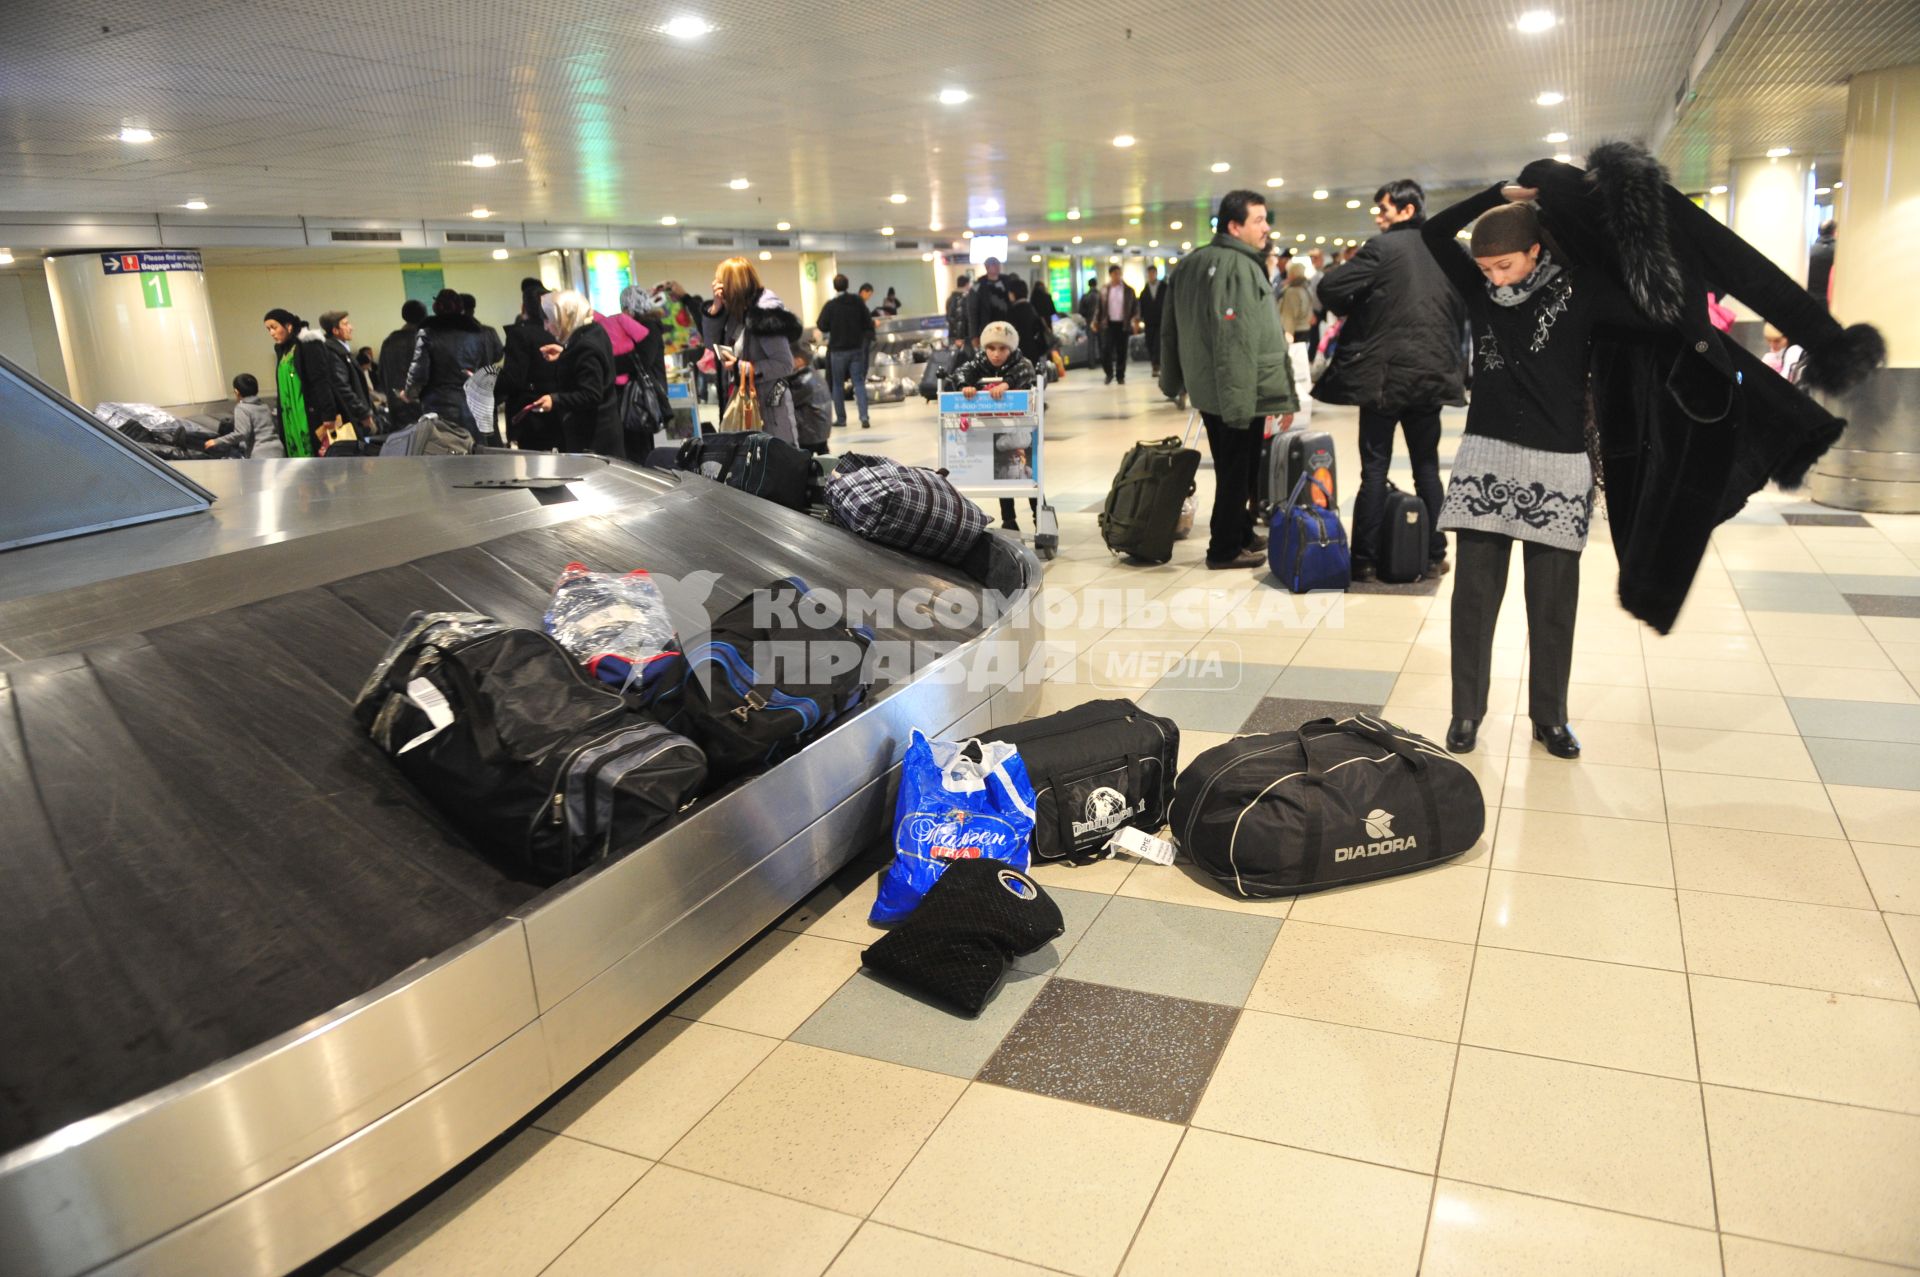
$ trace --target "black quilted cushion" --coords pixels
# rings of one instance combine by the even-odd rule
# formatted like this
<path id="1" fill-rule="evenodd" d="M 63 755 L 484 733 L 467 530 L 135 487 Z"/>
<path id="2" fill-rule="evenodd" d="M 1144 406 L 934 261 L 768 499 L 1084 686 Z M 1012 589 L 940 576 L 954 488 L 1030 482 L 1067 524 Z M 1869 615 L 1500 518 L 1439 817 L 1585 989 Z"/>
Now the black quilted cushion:
<path id="1" fill-rule="evenodd" d="M 1063 933 L 1064 923 L 1059 908 L 1032 878 L 997 860 L 960 860 L 948 867 L 909 917 L 863 953 L 864 965 L 971 1016 L 978 1015 L 997 988 L 1012 958 L 1035 951 Z"/>

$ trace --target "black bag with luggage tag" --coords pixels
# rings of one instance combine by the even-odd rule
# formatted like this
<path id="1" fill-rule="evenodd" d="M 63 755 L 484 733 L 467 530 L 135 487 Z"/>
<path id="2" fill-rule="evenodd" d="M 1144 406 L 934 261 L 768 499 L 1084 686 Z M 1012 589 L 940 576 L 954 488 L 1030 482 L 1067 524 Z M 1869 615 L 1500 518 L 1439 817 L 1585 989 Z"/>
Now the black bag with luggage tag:
<path id="1" fill-rule="evenodd" d="M 1308 721 L 1296 731 L 1240 737 L 1202 753 L 1178 777 L 1169 822 L 1181 849 L 1231 893 L 1248 897 L 1287 895 L 1386 877 L 1433 865 L 1468 851 L 1485 830 L 1485 807 L 1478 779 L 1460 762 L 1430 741 L 1371 715 Z"/>
<path id="2" fill-rule="evenodd" d="M 1044 860 L 1085 858 L 1100 854 L 1115 831 L 1128 826 L 1155 833 L 1165 821 L 1178 764 L 1179 730 L 1174 721 L 1142 711 L 1129 699 L 1111 699 L 1086 703 L 1059 713 L 982 733 L 980 739 L 1015 744 L 1036 794 L 1036 823 L 1032 839 L 1032 855 Z"/>
<path id="3" fill-rule="evenodd" d="M 1149 563 L 1164 563 L 1171 559 L 1183 502 L 1195 491 L 1195 480 L 1201 459 L 1200 451 L 1185 446 L 1179 436 L 1137 443 L 1128 451 L 1113 482 L 1097 523 L 1109 550 Z"/>
<path id="4" fill-rule="evenodd" d="M 702 793 L 709 772 L 701 749 L 587 675 L 558 642 L 538 631 L 511 628 L 473 613 L 414 613 L 397 636 L 354 703 L 356 718 L 401 771 L 477 848 L 533 881 L 558 882 L 606 856 L 632 850 Z"/>

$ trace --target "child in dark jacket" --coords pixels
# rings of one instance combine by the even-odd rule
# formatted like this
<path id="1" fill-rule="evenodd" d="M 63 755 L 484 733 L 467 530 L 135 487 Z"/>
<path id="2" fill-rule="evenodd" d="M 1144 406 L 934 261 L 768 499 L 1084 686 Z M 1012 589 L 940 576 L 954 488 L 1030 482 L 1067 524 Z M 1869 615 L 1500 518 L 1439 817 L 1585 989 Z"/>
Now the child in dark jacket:
<path id="1" fill-rule="evenodd" d="M 952 369 L 951 377 L 968 399 L 975 398 L 984 387 L 991 399 L 1002 399 L 1007 390 L 1030 390 L 1036 383 L 1037 373 L 1033 363 L 1018 349 L 1019 337 L 1012 325 L 1004 321 L 997 321 L 984 326 L 979 348 L 971 352 Z M 1017 513 L 1011 497 L 1000 500 L 1001 524 L 1004 530 L 1018 531 Z M 1037 511 L 1037 499 L 1030 499 L 1030 506 Z"/>

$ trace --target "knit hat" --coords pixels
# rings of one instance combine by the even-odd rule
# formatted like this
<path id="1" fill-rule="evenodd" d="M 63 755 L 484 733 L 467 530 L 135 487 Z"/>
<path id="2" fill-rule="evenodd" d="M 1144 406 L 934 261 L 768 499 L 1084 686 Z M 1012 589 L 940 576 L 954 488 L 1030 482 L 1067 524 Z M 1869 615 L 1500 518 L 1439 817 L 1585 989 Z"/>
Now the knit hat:
<path id="1" fill-rule="evenodd" d="M 1475 222 L 1471 237 L 1471 255 L 1478 258 L 1523 252 L 1541 242 L 1541 228 L 1535 209 L 1530 204 L 1516 203 L 1497 207 L 1484 214 Z"/>
<path id="2" fill-rule="evenodd" d="M 1010 323 L 1003 321 L 996 321 L 986 325 L 981 334 L 981 344 L 983 348 L 989 345 L 999 344 L 1017 350 L 1019 345 L 1018 334 Z"/>

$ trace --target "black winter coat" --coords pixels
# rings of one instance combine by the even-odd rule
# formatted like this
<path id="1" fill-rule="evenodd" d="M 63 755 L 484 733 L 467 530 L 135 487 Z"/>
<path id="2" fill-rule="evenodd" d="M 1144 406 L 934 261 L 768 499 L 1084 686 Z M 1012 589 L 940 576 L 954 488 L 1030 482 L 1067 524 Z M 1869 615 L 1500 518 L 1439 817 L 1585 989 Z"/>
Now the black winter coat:
<path id="1" fill-rule="evenodd" d="M 1323 403 L 1351 405 L 1395 414 L 1464 403 L 1464 304 L 1421 240 L 1419 218 L 1413 218 L 1371 239 L 1349 263 L 1322 275 L 1317 294 L 1322 308 L 1345 317 L 1330 367 L 1312 389 L 1313 398 Z"/>
<path id="2" fill-rule="evenodd" d="M 1518 184 L 1538 189 L 1542 220 L 1568 260 L 1595 264 L 1621 282 L 1644 316 L 1671 329 L 1649 334 L 1597 332 L 1590 348 L 1589 393 L 1597 437 L 1592 443 L 1620 569 L 1620 599 L 1627 610 L 1665 634 L 1676 620 L 1713 530 L 1770 480 L 1795 488 L 1845 424 L 1710 324 L 1705 306 L 1709 282 L 1745 302 L 1807 351 L 1803 385 L 1836 394 L 1860 382 L 1885 356 L 1884 341 L 1870 325 L 1842 328 L 1822 303 L 1737 235 L 1671 186 L 1659 161 L 1632 143 L 1607 143 L 1590 153 L 1587 170 L 1549 160 L 1535 161 L 1520 172 Z"/>
<path id="3" fill-rule="evenodd" d="M 577 453 L 589 452 L 617 458 L 625 458 L 624 435 L 620 415 L 611 341 L 605 329 L 595 322 L 576 329 L 553 365 L 559 389 L 553 393 L 553 406 L 559 418 L 564 450 Z"/>
<path id="4" fill-rule="evenodd" d="M 1004 277 L 996 278 L 983 275 L 974 282 L 966 299 L 966 323 L 970 339 L 977 342 L 989 323 L 1009 320 L 1011 300 Z"/>

